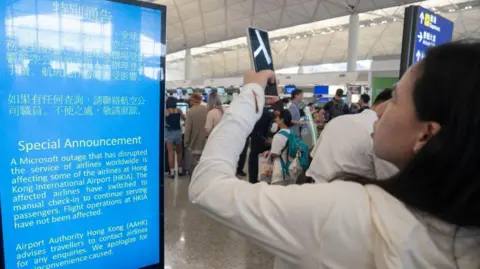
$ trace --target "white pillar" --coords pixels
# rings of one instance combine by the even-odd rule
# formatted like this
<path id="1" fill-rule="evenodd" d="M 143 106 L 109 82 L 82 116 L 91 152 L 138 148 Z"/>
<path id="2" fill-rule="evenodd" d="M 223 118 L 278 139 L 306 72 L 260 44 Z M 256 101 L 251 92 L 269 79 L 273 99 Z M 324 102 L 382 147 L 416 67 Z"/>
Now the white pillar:
<path id="1" fill-rule="evenodd" d="M 304 74 L 304 70 L 303 66 L 300 66 L 298 70 L 298 74 Z"/>
<path id="2" fill-rule="evenodd" d="M 185 55 L 185 59 L 184 64 L 185 62 L 184 71 L 184 80 L 190 80 L 192 76 L 192 60 L 191 49 L 186 49 Z"/>
<path id="3" fill-rule="evenodd" d="M 350 72 L 355 72 L 356 70 L 357 53 L 358 47 L 359 25 L 359 15 L 355 13 L 356 14 L 351 14 L 349 18 L 349 27 L 348 44 L 348 48 L 347 71 Z"/>

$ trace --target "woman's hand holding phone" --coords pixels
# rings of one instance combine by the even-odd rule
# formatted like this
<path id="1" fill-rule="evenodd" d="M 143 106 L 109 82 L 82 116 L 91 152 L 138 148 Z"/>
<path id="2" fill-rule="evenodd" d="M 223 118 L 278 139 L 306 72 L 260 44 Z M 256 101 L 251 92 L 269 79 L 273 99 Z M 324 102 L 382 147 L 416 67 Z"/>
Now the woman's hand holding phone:
<path id="1" fill-rule="evenodd" d="M 265 70 L 258 72 L 252 71 L 248 71 L 245 73 L 244 80 L 244 85 L 251 83 L 255 83 L 258 84 L 264 88 L 266 87 L 268 83 L 272 84 L 276 83 L 276 79 L 275 74 L 272 70 Z M 277 96 L 266 96 L 265 101 L 267 105 L 269 105 L 275 103 L 279 101 L 279 97 Z"/>

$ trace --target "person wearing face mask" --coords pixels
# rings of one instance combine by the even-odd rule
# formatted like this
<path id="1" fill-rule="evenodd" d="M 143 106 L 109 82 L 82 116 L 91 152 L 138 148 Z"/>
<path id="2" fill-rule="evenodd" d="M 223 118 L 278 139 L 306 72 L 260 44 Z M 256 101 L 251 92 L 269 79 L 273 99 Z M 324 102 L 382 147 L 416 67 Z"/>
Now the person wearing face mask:
<path id="1" fill-rule="evenodd" d="M 316 109 L 315 108 L 315 104 L 313 103 L 308 103 L 307 106 L 308 108 L 310 113 L 312 114 L 314 113 Z"/>
<path id="2" fill-rule="evenodd" d="M 323 108 L 319 108 L 315 113 L 314 111 L 313 117 L 314 123 L 317 129 L 317 137 L 319 137 L 325 126 L 325 109 Z"/>
<path id="3" fill-rule="evenodd" d="M 288 142 L 288 136 L 292 130 L 290 128 L 293 126 L 292 117 L 289 111 L 284 109 L 280 109 L 282 110 L 275 112 L 275 121 L 272 125 L 272 133 L 274 133 L 270 154 L 274 164 L 272 179 L 271 183 L 277 183 L 277 182 L 289 180 L 289 178 L 283 170 L 281 161 L 286 162 L 287 157 L 288 158 L 286 149 Z"/>
<path id="4" fill-rule="evenodd" d="M 248 158 L 248 175 L 250 183 L 258 183 L 259 158 L 259 154 L 263 153 L 266 151 L 270 150 L 271 144 L 271 140 L 272 134 L 276 132 L 278 127 L 274 123 L 274 113 L 277 107 L 282 106 L 281 101 L 276 104 L 272 105 L 268 105 L 264 107 L 260 118 L 255 125 L 250 135 L 250 152 Z"/>
<path id="5" fill-rule="evenodd" d="M 317 183 L 334 179 L 337 174 L 344 173 L 352 173 L 361 175 L 369 178 L 384 179 L 389 177 L 399 171 L 394 165 L 382 160 L 375 155 L 373 151 L 373 141 L 371 137 L 374 123 L 385 110 L 392 95 L 392 89 L 385 89 L 378 95 L 370 110 L 365 108 L 362 113 L 356 114 L 352 114 L 334 118 L 331 122 L 326 125 L 317 143 L 310 154 L 313 159 L 309 168 L 305 176 L 313 178 Z"/>
<path id="6" fill-rule="evenodd" d="M 480 157 L 480 75 L 480 42 L 458 42 L 430 48 L 425 58 L 405 72 L 393 93 L 392 99 L 376 124 L 373 140 L 375 154 L 398 167 L 401 172 L 384 180 L 370 179 L 360 175 L 338 175 L 336 180 L 330 183 L 283 186 L 269 185 L 265 183 L 253 184 L 235 179 L 235 164 L 243 145 L 237 142 L 246 138 L 260 116 L 264 103 L 264 89 L 267 83 L 274 83 L 276 77 L 272 71 L 248 72 L 244 79 L 245 85 L 240 97 L 235 99 L 218 128 L 204 150 L 204 155 L 193 175 L 189 190 L 190 200 L 214 218 L 280 258 L 292 268 L 315 269 L 323 268 L 388 269 L 406 268 L 411 269 L 480 269 L 480 191 L 478 161 Z"/>

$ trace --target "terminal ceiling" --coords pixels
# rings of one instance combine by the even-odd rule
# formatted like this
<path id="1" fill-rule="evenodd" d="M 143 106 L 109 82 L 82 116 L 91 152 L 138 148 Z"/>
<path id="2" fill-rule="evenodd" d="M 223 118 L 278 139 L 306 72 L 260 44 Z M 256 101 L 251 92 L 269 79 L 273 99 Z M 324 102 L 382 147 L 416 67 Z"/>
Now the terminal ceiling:
<path id="1" fill-rule="evenodd" d="M 186 48 L 190 48 L 239 37 L 245 36 L 246 26 L 255 26 L 267 30 L 273 30 L 348 15 L 353 11 L 349 6 L 356 6 L 356 12 L 365 12 L 415 2 L 419 0 L 287 0 L 150 0 L 167 6 L 167 25 L 168 53 L 179 51 Z"/>
<path id="2" fill-rule="evenodd" d="M 272 47 L 274 56 L 274 63 L 277 70 L 290 67 L 314 65 L 324 63 L 346 62 L 348 41 L 348 17 L 349 11 L 344 1 L 336 0 L 318 0 L 313 1 L 297 0 L 256 0 L 250 1 L 222 0 L 220 4 L 219 0 L 160 0 L 169 6 L 167 20 L 168 33 L 167 80 L 183 80 L 184 70 L 184 47 L 178 43 L 187 40 L 194 56 L 192 62 L 193 78 L 225 77 L 238 75 L 250 68 L 249 56 L 244 36 L 246 27 L 252 24 L 261 28 L 270 30 L 281 29 L 271 32 Z M 361 28 L 359 33 L 358 60 L 370 59 L 374 56 L 383 55 L 400 55 L 404 8 L 409 4 L 404 1 L 384 0 L 359 0 L 359 6 Z M 480 38 L 480 1 L 454 0 L 432 0 L 419 3 L 427 8 L 436 9 L 442 15 L 455 22 L 454 39 L 473 37 Z M 194 25 L 188 22 L 195 19 L 195 15 L 187 16 L 184 9 L 201 11 L 200 21 Z M 228 23 L 221 19 L 217 10 L 224 12 L 230 18 Z M 249 17 L 239 19 L 238 15 L 229 15 L 235 11 Z M 220 20 L 222 25 L 214 25 L 213 20 Z M 249 14 L 246 7 L 252 9 L 252 5 L 256 6 Z M 207 3 L 216 2 L 215 9 Z M 310 11 L 310 18 L 306 12 Z"/>

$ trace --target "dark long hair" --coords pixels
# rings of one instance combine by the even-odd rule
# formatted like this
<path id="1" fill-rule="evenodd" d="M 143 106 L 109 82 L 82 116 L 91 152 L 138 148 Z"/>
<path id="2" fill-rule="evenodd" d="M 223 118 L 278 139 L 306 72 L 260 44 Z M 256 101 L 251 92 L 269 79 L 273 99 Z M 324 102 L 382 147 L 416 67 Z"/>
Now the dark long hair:
<path id="1" fill-rule="evenodd" d="M 382 181 L 363 179 L 357 177 L 348 179 L 362 184 L 373 184 L 379 186 L 410 207 L 426 213 L 452 224 L 464 227 L 475 227 L 480 228 L 480 171 L 479 167 L 480 157 L 480 42 L 463 41 L 432 48 L 419 67 L 420 73 L 415 84 L 413 92 L 413 99 L 417 117 L 421 121 L 434 121 L 441 125 L 440 131 L 428 141 L 399 174 L 389 179 Z"/>
<path id="2" fill-rule="evenodd" d="M 292 116 L 289 110 L 281 108 L 283 109 L 279 110 L 279 118 L 282 119 L 285 125 L 290 128 L 291 127 L 293 126 L 292 120 Z"/>
<path id="3" fill-rule="evenodd" d="M 168 97 L 166 101 L 166 108 L 169 109 L 176 109 L 177 107 L 177 102 L 178 100 L 174 97 Z"/>

